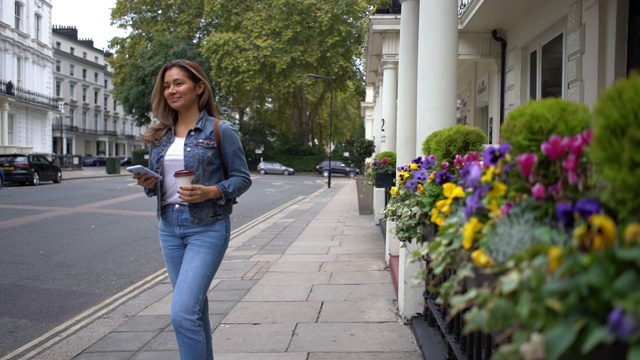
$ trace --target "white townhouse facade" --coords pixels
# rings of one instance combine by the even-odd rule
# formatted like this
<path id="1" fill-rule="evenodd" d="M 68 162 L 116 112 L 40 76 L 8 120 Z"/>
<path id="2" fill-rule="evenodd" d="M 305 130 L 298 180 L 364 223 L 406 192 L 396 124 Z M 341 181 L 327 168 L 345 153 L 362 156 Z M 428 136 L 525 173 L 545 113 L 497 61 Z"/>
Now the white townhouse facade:
<path id="1" fill-rule="evenodd" d="M 509 112 L 530 99 L 558 97 L 593 107 L 602 91 L 634 69 L 640 69 L 640 0 L 401 0 L 401 14 L 376 14 L 370 18 L 366 74 L 366 96 L 361 107 L 365 121 L 366 137 L 375 141 L 377 151 L 396 151 L 398 164 L 406 164 L 421 154 L 422 141 L 432 132 L 459 124 L 466 124 L 482 128 L 494 145 L 500 141 L 500 126 Z M 415 243 L 402 248 L 393 234 L 393 224 L 388 224 L 386 241 L 386 262 L 398 264 L 393 276 L 397 276 L 398 306 L 400 315 L 408 323 L 416 313 L 422 313 L 424 284 L 417 284 L 411 279 L 423 264 L 406 262 Z M 374 196 L 374 216 L 377 223 L 383 216 L 384 190 L 376 188 Z"/>
<path id="2" fill-rule="evenodd" d="M 125 113 L 122 107 L 113 96 L 113 70 L 107 61 L 111 53 L 95 48 L 92 39 L 78 38 L 78 30 L 73 26 L 52 26 L 53 49 L 55 64 L 53 73 L 54 95 L 61 105 L 59 114 L 55 117 L 53 125 L 54 133 L 53 147 L 56 153 L 64 155 L 68 154 L 112 156 L 129 156 L 133 150 L 144 147 L 140 136 L 144 129 L 136 126 L 135 119 Z"/>
<path id="3" fill-rule="evenodd" d="M 58 110 L 58 102 L 53 96 L 53 73 L 54 61 L 51 43 L 51 2 L 46 0 L 0 0 L 0 153 L 29 152 L 50 153 L 52 146 L 52 118 Z"/>

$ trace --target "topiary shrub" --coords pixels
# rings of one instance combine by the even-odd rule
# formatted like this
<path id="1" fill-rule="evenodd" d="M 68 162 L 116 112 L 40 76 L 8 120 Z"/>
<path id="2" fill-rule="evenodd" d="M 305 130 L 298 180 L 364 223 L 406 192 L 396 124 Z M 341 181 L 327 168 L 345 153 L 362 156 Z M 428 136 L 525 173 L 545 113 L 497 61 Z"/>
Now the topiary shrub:
<path id="1" fill-rule="evenodd" d="M 510 153 L 514 156 L 523 153 L 536 153 L 538 158 L 536 175 L 539 181 L 548 186 L 557 183 L 559 179 L 556 166 L 547 156 L 543 155 L 540 146 L 554 134 L 562 137 L 576 135 L 591 127 L 593 116 L 587 106 L 562 99 L 554 98 L 548 98 L 540 100 L 528 102 L 509 113 L 501 129 L 501 139 L 503 143 L 509 143 L 511 147 Z M 513 168 L 512 175 L 517 178 L 520 176 L 518 170 Z"/>
<path id="2" fill-rule="evenodd" d="M 589 155 L 595 164 L 594 170 L 596 178 L 606 185 L 603 194 L 603 198 L 607 204 L 617 212 L 620 220 L 624 221 L 637 219 L 640 214 L 640 187 L 636 184 L 640 176 L 640 73 L 635 72 L 628 78 L 617 81 L 612 87 L 606 90 L 598 100 L 594 109 L 594 129 L 591 148 Z"/>
<path id="3" fill-rule="evenodd" d="M 484 132 L 479 128 L 465 125 L 458 125 L 437 131 L 429 135 L 423 143 L 422 150 L 424 155 L 435 155 L 438 162 L 446 161 L 451 163 L 457 155 L 463 155 L 475 151 L 482 152 L 484 144 L 488 144 L 488 139 Z"/>
<path id="4" fill-rule="evenodd" d="M 390 162 L 394 169 L 397 167 L 396 163 L 396 159 L 397 157 L 395 152 L 389 151 L 386 151 L 376 154 L 375 159 L 379 161 L 386 157 L 390 159 L 391 160 Z"/>

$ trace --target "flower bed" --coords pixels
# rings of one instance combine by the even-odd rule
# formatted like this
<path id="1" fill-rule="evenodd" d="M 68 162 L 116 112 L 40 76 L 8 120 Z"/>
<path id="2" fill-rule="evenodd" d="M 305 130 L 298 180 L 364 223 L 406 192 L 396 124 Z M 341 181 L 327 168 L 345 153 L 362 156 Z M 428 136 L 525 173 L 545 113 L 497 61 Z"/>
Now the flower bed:
<path id="1" fill-rule="evenodd" d="M 636 91 L 634 100 L 628 100 L 629 92 L 621 91 L 617 87 L 640 88 L 640 78 L 636 75 L 618 85 L 603 97 L 608 103 L 598 102 L 593 129 L 583 107 L 557 99 L 532 102 L 514 113 L 528 119 L 506 119 L 519 127 L 538 125 L 537 140 L 528 139 L 520 132 L 512 131 L 515 146 L 504 136 L 505 143 L 487 148 L 481 156 L 476 153 L 456 157 L 452 165 L 437 162 L 435 157 L 419 157 L 406 166 L 398 167 L 397 186 L 391 189 L 392 197 L 386 209 L 387 216 L 397 223 L 396 235 L 402 242 L 421 241 L 421 249 L 413 253 L 414 262 L 427 260 L 427 273 L 417 275 L 426 280 L 425 314 L 467 352 L 471 340 L 485 354 L 497 359 L 536 359 L 597 358 L 602 351 L 617 351 L 621 359 L 640 360 L 640 207 L 637 197 L 626 198 L 620 194 L 635 194 L 637 187 L 620 176 L 626 171 L 631 175 L 640 168 L 640 91 Z M 625 99 L 615 110 L 627 108 L 628 114 L 614 114 L 623 132 L 601 131 L 602 126 L 613 126 L 607 116 L 615 111 L 602 111 L 602 106 L 619 101 L 619 96 Z M 627 145 L 617 167 L 609 149 L 601 149 L 611 143 Z M 431 241 L 422 241 L 422 225 L 437 224 L 437 233 Z M 542 131 L 537 116 L 549 117 L 548 126 Z M 599 162 L 594 167 L 594 159 L 608 159 L 606 164 Z M 554 121 L 565 122 L 562 127 L 553 125 Z"/>

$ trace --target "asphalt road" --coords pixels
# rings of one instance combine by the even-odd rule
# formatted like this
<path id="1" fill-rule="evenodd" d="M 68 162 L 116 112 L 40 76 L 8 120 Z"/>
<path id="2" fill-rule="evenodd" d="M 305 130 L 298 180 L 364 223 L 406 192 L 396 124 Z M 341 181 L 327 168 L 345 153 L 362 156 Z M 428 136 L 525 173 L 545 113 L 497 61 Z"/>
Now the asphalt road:
<path id="1" fill-rule="evenodd" d="M 104 178 L 65 180 L 60 184 L 44 183 L 37 187 L 6 184 L 0 191 L 0 322 L 0 358 L 86 310 L 156 273 L 164 268 L 158 241 L 158 225 L 155 209 L 155 199 L 147 198 L 128 176 Z M 325 179 L 316 175 L 276 176 L 277 175 L 254 176 L 252 189 L 239 198 L 232 215 L 232 231 L 300 196 L 306 196 L 326 186 Z"/>

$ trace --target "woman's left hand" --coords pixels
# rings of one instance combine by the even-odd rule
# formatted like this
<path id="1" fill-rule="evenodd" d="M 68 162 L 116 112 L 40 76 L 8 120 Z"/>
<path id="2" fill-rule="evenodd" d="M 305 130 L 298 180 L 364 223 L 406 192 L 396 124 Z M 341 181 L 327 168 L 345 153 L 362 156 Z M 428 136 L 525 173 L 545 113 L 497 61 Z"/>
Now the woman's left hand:
<path id="1" fill-rule="evenodd" d="M 182 186 L 178 191 L 179 196 L 181 201 L 185 203 L 198 203 L 210 199 L 215 198 L 217 187 L 215 186 L 207 186 L 195 184 L 195 185 Z"/>

